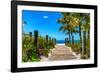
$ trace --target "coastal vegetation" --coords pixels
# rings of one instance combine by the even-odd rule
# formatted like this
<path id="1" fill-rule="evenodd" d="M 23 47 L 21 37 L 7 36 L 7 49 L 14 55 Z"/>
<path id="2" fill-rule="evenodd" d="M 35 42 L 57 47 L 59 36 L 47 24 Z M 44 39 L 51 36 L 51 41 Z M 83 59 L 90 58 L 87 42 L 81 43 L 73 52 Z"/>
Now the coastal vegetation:
<path id="1" fill-rule="evenodd" d="M 34 32 L 33 36 L 31 31 L 29 34 L 23 34 L 23 44 L 22 49 L 23 47 L 22 52 L 22 61 L 25 62 L 36 62 L 40 61 L 41 58 L 39 57 L 42 55 L 48 57 L 49 50 L 54 48 L 56 43 L 56 39 L 54 38 L 52 38 L 47 35 L 44 37 L 43 38 L 40 34 L 39 36 L 39 32 L 37 30 L 35 31 Z"/>
<path id="2" fill-rule="evenodd" d="M 74 52 L 79 53 L 81 54 L 81 58 L 83 59 L 91 57 L 90 56 L 90 14 L 86 13 L 68 13 L 70 12 L 67 13 L 63 12 L 61 13 L 62 15 L 61 19 L 60 17 L 57 22 L 60 23 L 61 23 L 61 28 L 60 26 L 59 30 L 62 31 L 67 35 L 69 35 L 69 37 L 67 37 L 67 42 L 69 43 L 66 43 L 66 45 L 71 47 Z M 78 33 L 80 38 L 79 40 L 80 42 L 78 43 L 74 43 L 74 38 L 75 40 L 74 35 L 74 34 Z"/>
<path id="3" fill-rule="evenodd" d="M 52 31 L 51 30 L 49 30 L 49 28 L 46 28 L 46 27 L 50 26 L 49 24 L 48 25 L 46 24 L 46 25 L 44 25 L 44 27 L 43 27 L 43 25 L 40 27 L 41 30 L 38 29 L 38 30 L 31 31 L 30 32 L 29 31 L 26 33 L 26 32 L 25 33 L 23 28 L 23 31 L 22 31 L 23 33 L 22 33 L 22 62 L 24 63 L 24 62 L 38 62 L 41 61 L 41 56 L 47 57 L 48 59 L 49 53 L 50 53 L 50 50 L 57 48 L 57 51 L 59 51 L 58 53 L 58 55 L 59 53 L 61 54 L 64 54 L 62 53 L 61 48 L 63 49 L 65 55 L 66 55 L 66 49 L 68 49 L 68 47 L 70 47 L 72 51 L 76 53 L 76 55 L 80 55 L 80 59 L 87 59 L 90 58 L 90 14 L 89 13 L 74 13 L 74 12 L 72 13 L 72 12 L 60 12 L 58 14 L 60 14 L 60 16 L 58 17 L 57 18 L 56 21 L 55 20 L 51 22 L 54 22 L 55 24 L 54 25 L 55 25 L 54 29 L 56 29 L 56 31 L 57 33 L 56 34 L 52 33 L 52 31 L 55 31 L 55 30 L 52 30 Z M 48 29 L 47 32 L 48 30 L 51 31 L 50 33 L 47 34 L 47 33 L 45 35 L 42 35 L 40 32 L 41 30 L 45 31 L 45 28 Z M 56 35 L 57 34 L 60 32 L 61 35 L 60 36 L 62 36 L 62 34 L 64 34 L 65 38 L 62 39 L 62 37 L 59 38 L 63 40 L 58 40 L 57 37 L 59 37 L 58 35 Z M 48 17 L 47 16 L 44 16 L 43 21 L 44 22 L 44 19 L 48 19 Z M 25 24 L 28 24 L 28 22 L 26 21 L 23 22 L 24 23 L 24 26 L 23 27 L 24 28 Z M 49 35 L 51 33 L 52 34 L 56 36 L 56 38 Z M 60 45 L 60 48 L 59 48 L 59 45 L 57 46 L 58 43 L 60 43 L 60 44 L 63 43 L 63 45 Z M 29 30 L 31 26 L 27 26 L 27 28 L 29 27 Z M 56 25 L 60 25 L 60 27 L 58 27 Z M 69 50 L 67 50 L 67 54 L 69 52 Z M 75 37 L 76 35 L 78 35 L 78 37 Z M 70 52 L 72 56 L 72 52 Z M 30 19 L 29 19 L 29 22 L 30 22 Z M 41 20 L 42 18 L 40 18 Z M 45 20 L 46 22 L 47 20 Z M 34 23 L 36 23 L 35 21 Z M 31 28 L 33 30 L 33 28 Z M 76 39 L 78 39 L 77 41 Z M 70 59 L 72 59 L 71 57 Z M 41 24 L 38 24 L 41 25 Z M 51 19 L 49 21 L 50 21 Z M 38 21 L 39 22 L 39 20 Z M 29 24 L 29 25 L 31 25 Z M 57 29 L 57 28 L 59 28 Z M 26 29 L 26 30 L 28 30 Z M 61 53 L 60 52 L 61 51 Z M 61 56 L 61 57 L 63 57 Z M 41 13 L 41 12 L 40 12 Z M 57 14 L 57 13 L 56 14 Z M 27 19 L 27 18 L 26 18 Z M 35 19 L 34 19 L 35 20 Z M 40 22 L 41 23 L 41 22 Z M 49 23 L 50 23 L 50 22 Z M 33 23 L 32 24 L 33 24 Z M 53 26 L 52 27 L 53 27 Z M 35 27 L 34 27 L 35 28 Z M 44 28 L 45 27 L 45 28 Z M 56 46 L 56 47 L 55 46 Z M 59 50 L 60 50 L 60 51 Z M 65 51 L 64 50 L 65 50 Z M 54 54 L 55 55 L 55 54 Z M 60 57 L 60 56 L 59 56 Z"/>

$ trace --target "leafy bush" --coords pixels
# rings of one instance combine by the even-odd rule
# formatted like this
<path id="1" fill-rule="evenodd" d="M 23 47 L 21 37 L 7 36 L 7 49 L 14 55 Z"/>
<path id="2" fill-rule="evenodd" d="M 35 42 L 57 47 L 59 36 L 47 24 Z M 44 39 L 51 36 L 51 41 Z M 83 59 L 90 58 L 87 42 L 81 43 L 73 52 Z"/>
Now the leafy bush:
<path id="1" fill-rule="evenodd" d="M 88 56 L 87 55 L 83 55 L 82 54 L 81 59 L 88 59 Z"/>
<path id="2" fill-rule="evenodd" d="M 31 62 L 35 62 L 40 61 L 40 59 L 37 53 L 33 50 L 27 50 L 25 54 L 26 54 L 23 58 L 23 62 L 29 62 L 27 61 Z"/>
<path id="3" fill-rule="evenodd" d="M 75 54 L 79 54 L 80 52 L 81 44 L 79 43 L 75 43 L 77 44 L 69 44 L 67 45 L 73 49 L 71 50 L 77 53 Z"/>
<path id="4" fill-rule="evenodd" d="M 49 39 L 47 34 L 46 37 L 43 37 L 38 35 L 38 31 L 34 31 L 36 32 L 34 36 L 33 37 L 31 32 L 31 34 L 23 34 L 23 39 L 22 44 L 23 42 L 22 47 L 22 61 L 25 62 L 36 62 L 40 61 L 40 56 L 42 55 L 47 57 L 50 49 L 54 48 L 55 44 L 54 38 L 53 40 L 50 36 Z"/>

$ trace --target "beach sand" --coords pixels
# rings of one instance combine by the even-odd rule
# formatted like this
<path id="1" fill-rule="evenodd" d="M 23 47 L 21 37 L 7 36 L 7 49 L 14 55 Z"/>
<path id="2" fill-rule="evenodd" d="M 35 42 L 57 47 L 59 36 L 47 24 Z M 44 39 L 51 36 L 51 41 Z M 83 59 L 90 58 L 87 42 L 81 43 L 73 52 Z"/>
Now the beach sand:
<path id="1" fill-rule="evenodd" d="M 56 47 L 52 49 L 51 49 L 48 57 L 45 57 L 41 56 L 42 60 L 41 58 L 41 61 L 51 61 L 62 60 L 66 60 L 77 59 L 77 57 L 75 53 L 73 52 L 72 52 L 71 48 L 66 46 L 63 44 L 58 44 L 54 46 Z"/>

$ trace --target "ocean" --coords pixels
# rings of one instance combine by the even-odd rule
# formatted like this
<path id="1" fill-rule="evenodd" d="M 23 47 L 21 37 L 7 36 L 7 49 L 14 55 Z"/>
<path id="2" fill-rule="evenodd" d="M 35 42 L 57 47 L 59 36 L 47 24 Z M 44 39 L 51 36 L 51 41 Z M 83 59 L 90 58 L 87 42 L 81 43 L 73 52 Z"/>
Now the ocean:
<path id="1" fill-rule="evenodd" d="M 57 39 L 56 44 L 65 44 L 65 40 L 58 40 Z M 74 43 L 80 43 L 80 40 L 74 40 Z"/>

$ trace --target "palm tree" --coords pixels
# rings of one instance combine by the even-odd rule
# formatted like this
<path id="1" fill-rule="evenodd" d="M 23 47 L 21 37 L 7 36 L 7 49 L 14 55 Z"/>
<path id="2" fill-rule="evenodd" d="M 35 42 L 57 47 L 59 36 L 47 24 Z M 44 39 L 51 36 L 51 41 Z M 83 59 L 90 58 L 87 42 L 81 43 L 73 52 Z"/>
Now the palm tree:
<path id="1" fill-rule="evenodd" d="M 86 33 L 88 33 L 88 40 L 90 36 L 89 33 L 90 35 L 90 15 L 87 13 L 60 13 L 62 14 L 62 18 L 58 19 L 58 23 L 61 23 L 60 31 L 61 30 L 66 33 L 69 34 L 69 41 L 72 36 L 72 40 L 74 38 L 73 33 L 77 33 L 78 32 L 80 36 L 80 44 L 81 44 L 83 45 L 79 48 L 83 51 L 81 52 L 84 53 L 84 49 L 86 49 L 86 45 L 83 44 L 86 44 L 86 40 L 85 43 L 83 39 L 87 40 L 84 38 L 86 37 Z M 84 33 L 84 36 L 81 35 Z M 79 28 L 78 30 L 76 29 Z"/>
<path id="2" fill-rule="evenodd" d="M 71 26 L 67 24 L 63 25 L 59 28 L 59 30 L 64 32 L 64 33 L 69 35 L 69 44 L 70 42 L 71 38 L 70 40 L 71 36 L 71 30 L 70 32 L 71 27 L 70 29 Z"/>
<path id="3" fill-rule="evenodd" d="M 78 27 L 79 24 L 79 19 L 74 16 L 75 13 L 61 13 L 63 17 L 62 18 L 58 19 L 58 23 L 61 23 L 63 25 L 60 27 L 60 30 L 62 30 L 63 32 L 66 32 L 67 34 L 69 34 L 69 42 L 70 42 L 70 38 L 73 38 L 74 36 L 73 36 L 73 33 L 75 33 L 79 31 L 75 29 Z M 71 36 L 71 37 L 70 36 Z"/>
<path id="4" fill-rule="evenodd" d="M 86 14 L 84 17 L 85 23 L 84 27 L 85 31 L 88 33 L 87 36 L 88 34 L 87 39 L 89 39 L 90 35 L 90 14 Z"/>
<path id="5" fill-rule="evenodd" d="M 87 48 L 86 45 L 87 47 L 86 43 L 89 41 L 90 43 L 89 39 L 90 35 L 90 16 L 87 12 L 87 14 L 84 14 L 83 21 L 82 25 L 83 23 L 82 28 L 84 33 L 85 33 L 83 37 L 83 42 L 84 40 L 83 47 L 84 45 L 83 49 L 84 47 L 83 55 L 88 53 L 86 52 Z M 87 32 L 87 37 L 86 35 Z M 88 40 L 87 42 L 85 41 Z M 89 46 L 88 48 L 90 48 Z"/>
<path id="6" fill-rule="evenodd" d="M 88 33 L 88 40 L 90 36 L 89 37 L 90 32 L 89 34 L 90 30 L 89 31 L 90 27 L 90 17 L 88 13 L 76 13 L 72 15 L 77 18 L 78 20 L 79 18 L 79 31 L 80 39 L 80 43 L 81 43 L 83 47 L 80 48 L 83 49 L 85 48 L 85 44 L 84 46 L 85 42 L 83 42 L 82 38 L 85 39 L 82 35 L 83 31 Z M 83 50 L 82 52 L 84 52 Z M 85 34 L 85 36 L 86 36 L 86 35 Z"/>

